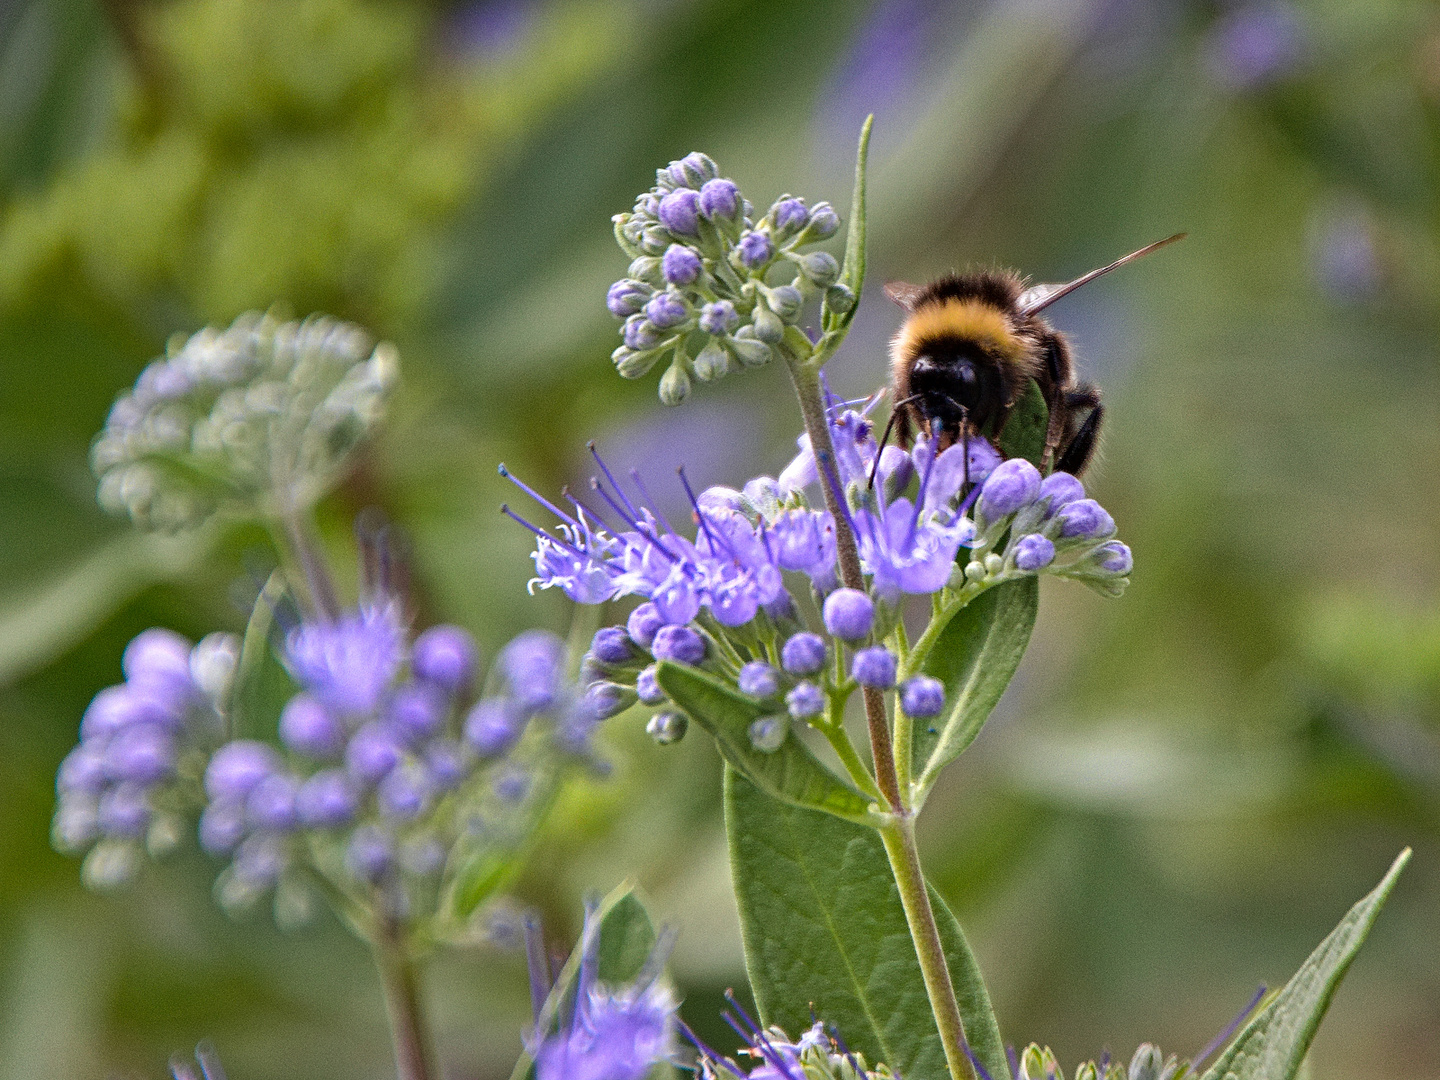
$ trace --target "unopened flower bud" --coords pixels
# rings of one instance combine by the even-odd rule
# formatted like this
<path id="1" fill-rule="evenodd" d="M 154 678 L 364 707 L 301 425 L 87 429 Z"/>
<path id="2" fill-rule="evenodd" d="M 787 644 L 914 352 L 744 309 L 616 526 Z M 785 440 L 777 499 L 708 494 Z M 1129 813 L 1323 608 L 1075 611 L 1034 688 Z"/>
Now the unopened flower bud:
<path id="1" fill-rule="evenodd" d="M 607 293 L 606 306 L 611 313 L 621 319 L 640 311 L 648 301 L 652 290 L 642 282 L 629 279 L 622 279 L 611 286 Z"/>
<path id="2" fill-rule="evenodd" d="M 813 683 L 806 681 L 798 684 L 787 694 L 785 699 L 789 715 L 797 719 L 807 719 L 820 715 L 825 709 L 825 697 L 823 691 Z"/>
<path id="3" fill-rule="evenodd" d="M 1063 472 L 1055 472 L 1042 481 L 1038 499 L 1046 502 L 1046 518 L 1052 517 L 1061 507 L 1085 498 L 1085 491 L 1082 483 L 1071 474 Z"/>
<path id="4" fill-rule="evenodd" d="M 658 328 L 642 314 L 636 314 L 627 318 L 623 331 L 623 336 L 626 346 L 637 351 L 652 349 L 659 345 L 663 338 Z"/>
<path id="5" fill-rule="evenodd" d="M 671 162 L 667 170 L 670 178 L 677 188 L 683 186 L 698 188 L 715 177 L 718 171 L 715 162 L 706 154 L 699 152 L 692 152 L 681 159 Z"/>
<path id="6" fill-rule="evenodd" d="M 818 635 L 810 632 L 802 632 L 793 635 L 786 641 L 781 651 L 782 665 L 787 672 L 793 675 L 809 675 L 817 673 L 824 667 L 826 656 L 825 640 Z"/>
<path id="7" fill-rule="evenodd" d="M 688 730 L 688 718 L 682 713 L 670 711 L 655 713 L 646 725 L 646 732 L 660 745 L 670 745 L 681 740 Z"/>
<path id="8" fill-rule="evenodd" d="M 626 629 L 631 639 L 644 648 L 649 649 L 658 631 L 666 624 L 653 603 L 648 601 L 641 604 L 632 612 L 627 620 Z"/>
<path id="9" fill-rule="evenodd" d="M 770 213 L 776 237 L 784 239 L 799 232 L 807 224 L 809 212 L 802 199 L 788 198 L 779 201 L 772 206 Z"/>
<path id="10" fill-rule="evenodd" d="M 706 643 L 699 633 L 687 626 L 668 625 L 661 628 L 656 634 L 652 643 L 651 650 L 657 660 L 667 660 L 691 665 L 700 663 L 706 655 Z"/>
<path id="11" fill-rule="evenodd" d="M 740 322 L 739 316 L 731 302 L 727 300 L 723 300 L 706 304 L 702 307 L 699 320 L 700 329 L 712 335 L 717 336 L 733 332 Z"/>
<path id="12" fill-rule="evenodd" d="M 832 592 L 825 600 L 823 607 L 824 624 L 831 635 L 847 641 L 861 641 L 871 632 L 874 620 L 874 603 L 866 593 L 850 588 L 840 588 Z"/>
<path id="13" fill-rule="evenodd" d="M 729 353 L 716 341 L 711 341 L 697 354 L 692 363 L 696 377 L 705 382 L 715 381 L 729 372 Z"/>
<path id="14" fill-rule="evenodd" d="M 768 306 L 785 321 L 793 321 L 799 314 L 803 305 L 804 298 L 799 289 L 792 285 L 782 285 L 767 291 L 767 300 Z"/>
<path id="15" fill-rule="evenodd" d="M 744 365 L 750 367 L 758 367 L 769 363 L 773 357 L 773 353 L 769 345 L 752 337 L 735 336 L 726 342 L 727 349 Z"/>
<path id="16" fill-rule="evenodd" d="M 616 626 L 602 627 L 593 637 L 590 649 L 591 655 L 605 664 L 623 665 L 631 661 L 635 656 L 629 637 L 623 628 Z"/>
<path id="17" fill-rule="evenodd" d="M 661 256 L 671 242 L 671 233 L 659 225 L 653 225 L 645 228 L 642 233 L 642 237 L 640 246 L 642 251 L 653 257 Z"/>
<path id="18" fill-rule="evenodd" d="M 784 713 L 759 717 L 749 725 L 748 732 L 749 740 L 754 748 L 763 753 L 773 753 L 781 748 L 789 732 L 789 718 Z"/>
<path id="19" fill-rule="evenodd" d="M 737 187 L 730 179 L 710 179 L 700 188 L 699 207 L 702 214 L 711 219 L 733 219 L 739 216 L 741 209 L 741 197 Z"/>
<path id="20" fill-rule="evenodd" d="M 476 704 L 467 716 L 464 727 L 464 738 L 482 758 L 491 758 L 503 755 L 514 745 L 523 730 L 524 722 L 507 703 L 496 699 L 485 699 Z"/>
<path id="21" fill-rule="evenodd" d="M 799 263 L 803 274 L 818 287 L 823 289 L 831 286 L 839 279 L 840 267 L 835 258 L 827 252 L 812 252 L 801 257 Z"/>
<path id="22" fill-rule="evenodd" d="M 770 260 L 773 254 L 773 247 L 768 236 L 762 233 L 750 231 L 741 236 L 736 248 L 740 261 L 747 269 L 754 270 L 761 268 Z"/>
<path id="23" fill-rule="evenodd" d="M 1066 539 L 1102 539 L 1113 535 L 1116 529 L 1113 517 L 1094 499 L 1082 499 L 1062 506 L 1054 517 L 1059 524 L 1060 536 Z"/>
<path id="24" fill-rule="evenodd" d="M 250 740 L 237 740 L 222 747 L 212 756 L 206 771 L 204 785 L 207 793 L 212 800 L 242 802 L 253 787 L 280 767 L 280 758 L 272 748 L 261 742 Z"/>
<path id="25" fill-rule="evenodd" d="M 611 354 L 611 358 L 621 376 L 628 379 L 641 378 L 651 370 L 660 357 L 660 353 L 654 350 L 638 351 L 622 345 Z"/>
<path id="26" fill-rule="evenodd" d="M 993 470 L 983 484 L 979 504 L 980 513 L 989 522 L 999 521 L 1034 501 L 1039 493 L 1041 477 L 1035 466 L 1023 458 L 1012 458 L 1004 461 Z"/>
<path id="27" fill-rule="evenodd" d="M 478 662 L 478 651 L 473 637 L 463 628 L 450 625 L 438 625 L 426 629 L 416 638 L 412 650 L 412 668 L 416 676 L 451 693 L 458 693 L 467 689 L 473 679 Z"/>
<path id="28" fill-rule="evenodd" d="M 738 675 L 737 684 L 742 693 L 761 699 L 773 697 L 779 691 L 779 677 L 775 669 L 768 662 L 758 660 L 749 662 L 742 667 Z"/>
<path id="29" fill-rule="evenodd" d="M 671 244 L 662 258 L 662 271 L 667 281 L 674 285 L 690 285 L 699 278 L 703 268 L 700 256 L 691 248 L 678 244 Z"/>
<path id="30" fill-rule="evenodd" d="M 839 231 L 840 219 L 830 203 L 821 201 L 811 209 L 808 222 L 797 243 L 803 245 L 828 239 Z"/>
<path id="31" fill-rule="evenodd" d="M 906 680 L 900 687 L 901 706 L 909 716 L 919 719 L 929 719 L 939 715 L 943 708 L 945 699 L 945 689 L 940 680 L 928 676 L 920 675 Z"/>
<path id="32" fill-rule="evenodd" d="M 699 192 L 689 188 L 678 188 L 662 198 L 660 202 L 657 215 L 664 227 L 674 234 L 682 236 L 694 236 L 698 234 Z"/>
<path id="33" fill-rule="evenodd" d="M 1133 554 L 1127 545 L 1118 541 L 1109 541 L 1095 550 L 1091 557 L 1097 567 L 1105 573 L 1119 576 L 1129 574 L 1133 569 Z"/>
<path id="34" fill-rule="evenodd" d="M 752 316 L 753 322 L 753 332 L 756 339 L 769 345 L 778 345 L 783 338 L 784 334 L 784 324 L 781 318 L 762 303 L 757 305 Z"/>
<path id="35" fill-rule="evenodd" d="M 681 295 L 669 291 L 656 294 L 645 306 L 645 317 L 656 327 L 662 330 L 668 330 L 685 322 L 690 316 L 689 306 Z"/>
<path id="36" fill-rule="evenodd" d="M 1031 534 L 1022 537 L 1016 542 L 1014 550 L 1014 559 L 1017 569 L 1027 573 L 1037 571 L 1049 565 L 1055 557 L 1054 544 L 1047 538 L 1038 534 Z"/>
<path id="37" fill-rule="evenodd" d="M 841 284 L 835 284 L 826 290 L 825 302 L 833 312 L 844 314 L 855 306 L 855 295 L 849 287 Z"/>
<path id="38" fill-rule="evenodd" d="M 689 395 L 691 388 L 691 382 L 688 374 L 681 363 L 673 361 L 662 378 L 659 388 L 659 396 L 662 403 L 672 406 L 682 403 Z"/>
<path id="39" fill-rule="evenodd" d="M 305 692 L 291 698 L 282 709 L 279 721 L 279 736 L 289 749 L 315 759 L 328 759 L 337 756 L 344 747 L 346 733 L 342 724 L 313 697 Z"/>
<path id="40" fill-rule="evenodd" d="M 894 685 L 896 676 L 896 659 L 893 653 L 882 646 L 874 646 L 857 651 L 852 664 L 852 675 L 860 685 L 880 689 L 888 689 Z"/>
<path id="41" fill-rule="evenodd" d="M 638 672 L 636 686 L 637 696 L 642 703 L 649 705 L 658 705 L 667 700 L 667 696 L 658 684 L 655 665 L 651 665 Z"/>
<path id="42" fill-rule="evenodd" d="M 388 874 L 394 865 L 395 855 L 393 845 L 385 834 L 373 826 L 365 826 L 357 829 L 351 838 L 346 851 L 346 865 L 352 875 L 363 883 L 377 884 Z"/>
<path id="43" fill-rule="evenodd" d="M 627 277 L 642 284 L 656 286 L 663 284 L 662 261 L 658 256 L 646 255 L 637 258 L 632 261 L 627 270 Z"/>

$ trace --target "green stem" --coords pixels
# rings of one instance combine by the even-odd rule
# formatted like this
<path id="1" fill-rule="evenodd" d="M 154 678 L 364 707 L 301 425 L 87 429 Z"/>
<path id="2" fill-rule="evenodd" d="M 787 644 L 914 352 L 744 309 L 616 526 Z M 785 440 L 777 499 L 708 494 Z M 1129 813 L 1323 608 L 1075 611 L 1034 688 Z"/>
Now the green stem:
<path id="1" fill-rule="evenodd" d="M 825 475 L 826 467 L 833 467 L 835 456 L 818 370 L 803 360 L 789 359 L 787 363 L 800 404 L 807 432 L 820 474 L 820 485 L 835 527 L 838 566 L 841 580 L 846 587 L 864 591 L 865 587 L 855 539 L 849 525 L 849 516 L 838 500 L 843 495 L 835 491 Z M 876 779 L 888 805 L 898 813 L 902 804 L 891 739 L 882 691 L 867 686 L 862 690 Z"/>
<path id="2" fill-rule="evenodd" d="M 975 1080 L 975 1074 L 964 1048 L 967 1044 L 962 1019 L 916 847 L 913 816 L 907 811 L 893 816 L 879 830 L 897 884 L 952 1080 Z"/>
<path id="3" fill-rule="evenodd" d="M 397 1069 L 398 1080 L 429 1080 L 440 1075 L 433 1067 L 431 1047 L 420 1000 L 417 971 L 398 924 L 382 917 L 382 923 L 377 928 L 373 948 L 385 996 Z"/>
<path id="4" fill-rule="evenodd" d="M 298 512 L 288 512 L 280 515 L 279 524 L 284 547 L 298 564 L 305 581 L 313 607 L 324 619 L 333 620 L 339 616 L 340 608 L 336 591 L 327 567 L 315 543 L 310 529 Z"/>

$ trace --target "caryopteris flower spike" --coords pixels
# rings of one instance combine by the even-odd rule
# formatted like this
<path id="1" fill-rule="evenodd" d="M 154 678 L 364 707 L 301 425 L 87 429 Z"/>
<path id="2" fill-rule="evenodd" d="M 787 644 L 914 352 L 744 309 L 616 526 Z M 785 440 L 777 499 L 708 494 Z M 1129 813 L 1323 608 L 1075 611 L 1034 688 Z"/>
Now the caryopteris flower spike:
<path id="1" fill-rule="evenodd" d="M 804 250 L 835 235 L 841 223 L 832 206 L 784 195 L 759 217 L 733 181 L 718 176 L 717 165 L 705 154 L 693 153 L 657 172 L 657 185 L 638 197 L 631 212 L 614 216 L 615 238 L 631 262 L 627 276 L 610 287 L 605 305 L 622 324 L 622 344 L 611 356 L 621 376 L 639 379 L 663 359 L 670 359 L 659 388 L 662 401 L 676 405 L 688 395 L 693 379 L 710 382 L 740 367 L 765 365 L 779 353 L 794 352 L 799 320 L 808 301 L 823 294 L 836 309 L 851 307 L 855 299 L 837 282 L 841 266 L 829 252 Z"/>
<path id="2" fill-rule="evenodd" d="M 361 327 L 316 315 L 301 322 L 283 322 L 272 316 L 248 312 L 223 331 L 211 328 L 172 342 L 166 357 L 151 362 L 131 389 L 117 400 L 91 452 L 102 507 L 128 516 L 140 527 L 169 531 L 198 525 L 216 512 L 281 519 L 307 510 L 341 477 L 354 447 L 378 424 L 399 371 L 395 350 L 388 344 L 376 345 Z"/>

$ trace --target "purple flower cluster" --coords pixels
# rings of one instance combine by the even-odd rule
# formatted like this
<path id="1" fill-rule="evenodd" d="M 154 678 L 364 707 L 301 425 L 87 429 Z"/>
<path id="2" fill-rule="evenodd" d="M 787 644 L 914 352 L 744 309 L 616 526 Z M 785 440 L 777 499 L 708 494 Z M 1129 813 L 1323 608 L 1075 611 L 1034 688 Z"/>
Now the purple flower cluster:
<path id="1" fill-rule="evenodd" d="M 57 774 L 57 804 L 52 834 L 58 848 L 74 852 L 90 849 L 85 868 L 86 880 L 98 888 L 122 883 L 134 873 L 143 847 L 164 848 L 179 838 L 179 816 L 185 808 L 187 782 L 193 787 L 199 764 L 222 735 L 221 713 L 235 667 L 239 647 L 233 636 L 215 633 L 195 646 L 171 631 L 152 627 L 128 644 L 122 662 L 125 682 L 100 691 L 88 707 L 81 724 L 79 745 L 62 761 Z"/>
<path id="2" fill-rule="evenodd" d="M 536 1012 L 536 1029 L 527 1043 L 535 1062 L 536 1080 L 643 1080 L 654 1066 L 675 1059 L 679 1004 L 661 975 L 672 937 L 664 934 L 636 980 L 630 985 L 614 987 L 598 983 L 600 924 L 597 906 L 588 904 L 581 938 L 577 981 L 573 994 L 566 996 L 567 1013 L 551 1021 L 546 1006 L 554 992 L 537 922 L 531 920 L 526 923 L 527 947 L 531 960 L 532 1001 Z"/>
<path id="3" fill-rule="evenodd" d="M 255 740 L 232 740 L 213 754 L 203 780 L 208 803 L 200 821 L 200 843 L 210 854 L 233 857 L 221 883 L 221 898 L 243 904 L 273 886 L 304 847 L 303 839 L 323 836 L 344 852 L 343 862 L 353 883 L 378 887 L 402 878 L 433 880 L 443 868 L 454 837 L 436 825 L 432 810 L 486 769 L 501 800 L 523 800 L 528 784 L 525 774 L 504 761 L 532 719 L 544 715 L 554 718 L 562 745 L 583 755 L 597 718 L 585 699 L 577 699 L 564 680 L 565 647 L 554 635 L 532 631 L 515 638 L 498 656 L 500 693 L 473 701 L 478 652 L 469 633 L 455 626 L 432 626 L 409 643 L 394 603 L 385 603 L 345 613 L 333 621 L 304 623 L 289 631 L 283 658 L 302 688 L 283 708 L 278 722 L 282 750 Z"/>
<path id="4" fill-rule="evenodd" d="M 762 1028 L 736 1000 L 732 992 L 726 992 L 730 1008 L 721 1015 L 744 1042 L 738 1056 L 747 1057 L 754 1063 L 748 1073 L 736 1060 L 719 1054 L 687 1030 L 687 1035 L 699 1051 L 698 1076 L 704 1080 L 800 1080 L 890 1080 L 892 1073 L 883 1065 L 870 1068 L 861 1054 L 850 1051 L 837 1031 L 818 1020 L 794 1042 L 780 1027 Z"/>
<path id="5" fill-rule="evenodd" d="M 840 221 L 828 202 L 809 206 L 801 199 L 783 195 L 756 221 L 753 207 L 731 180 L 720 177 L 715 163 L 705 154 L 693 153 L 657 171 L 657 185 L 637 199 L 632 211 L 614 217 L 616 241 L 631 260 L 627 276 L 610 287 L 605 304 L 623 323 L 623 343 L 611 357 L 622 377 L 640 378 L 667 355 L 672 359 L 659 387 L 662 400 L 675 405 L 689 394 L 692 379 L 714 380 L 739 367 L 767 364 L 784 345 L 786 327 L 797 323 L 807 299 L 823 292 L 833 308 L 849 310 L 855 299 L 838 281 L 841 268 L 830 253 L 800 250 L 836 234 Z M 781 264 L 793 270 L 789 283 L 772 284 L 773 270 Z"/>

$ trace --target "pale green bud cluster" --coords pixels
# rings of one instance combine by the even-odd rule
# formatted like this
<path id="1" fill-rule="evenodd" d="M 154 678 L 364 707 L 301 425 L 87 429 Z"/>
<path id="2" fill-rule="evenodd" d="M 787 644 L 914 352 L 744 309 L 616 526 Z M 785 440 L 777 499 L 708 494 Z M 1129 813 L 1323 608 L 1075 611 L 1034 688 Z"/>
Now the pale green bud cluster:
<path id="1" fill-rule="evenodd" d="M 1099 1064 L 1088 1060 L 1075 1069 L 1074 1080 L 1183 1080 L 1191 1071 L 1190 1062 L 1180 1060 L 1174 1055 L 1164 1056 L 1158 1046 L 1145 1042 L 1139 1046 L 1132 1057 L 1128 1069 L 1117 1062 L 1106 1060 Z M 1065 1080 L 1064 1074 L 1051 1050 L 1047 1047 L 1042 1050 L 1037 1044 L 1031 1044 L 1020 1057 L 1015 1080 Z"/>
<path id="2" fill-rule="evenodd" d="M 99 501 L 109 512 L 128 514 L 139 527 L 168 531 L 194 527 L 219 512 L 268 516 L 289 514 L 312 505 L 341 477 L 352 451 L 377 425 L 398 375 L 398 357 L 390 344 L 377 345 L 362 328 L 321 315 L 284 323 L 270 314 L 245 313 L 226 329 L 207 328 L 185 339 L 173 338 L 166 356 L 150 363 L 131 390 L 119 397 L 91 451 L 92 466 L 99 479 Z"/>

